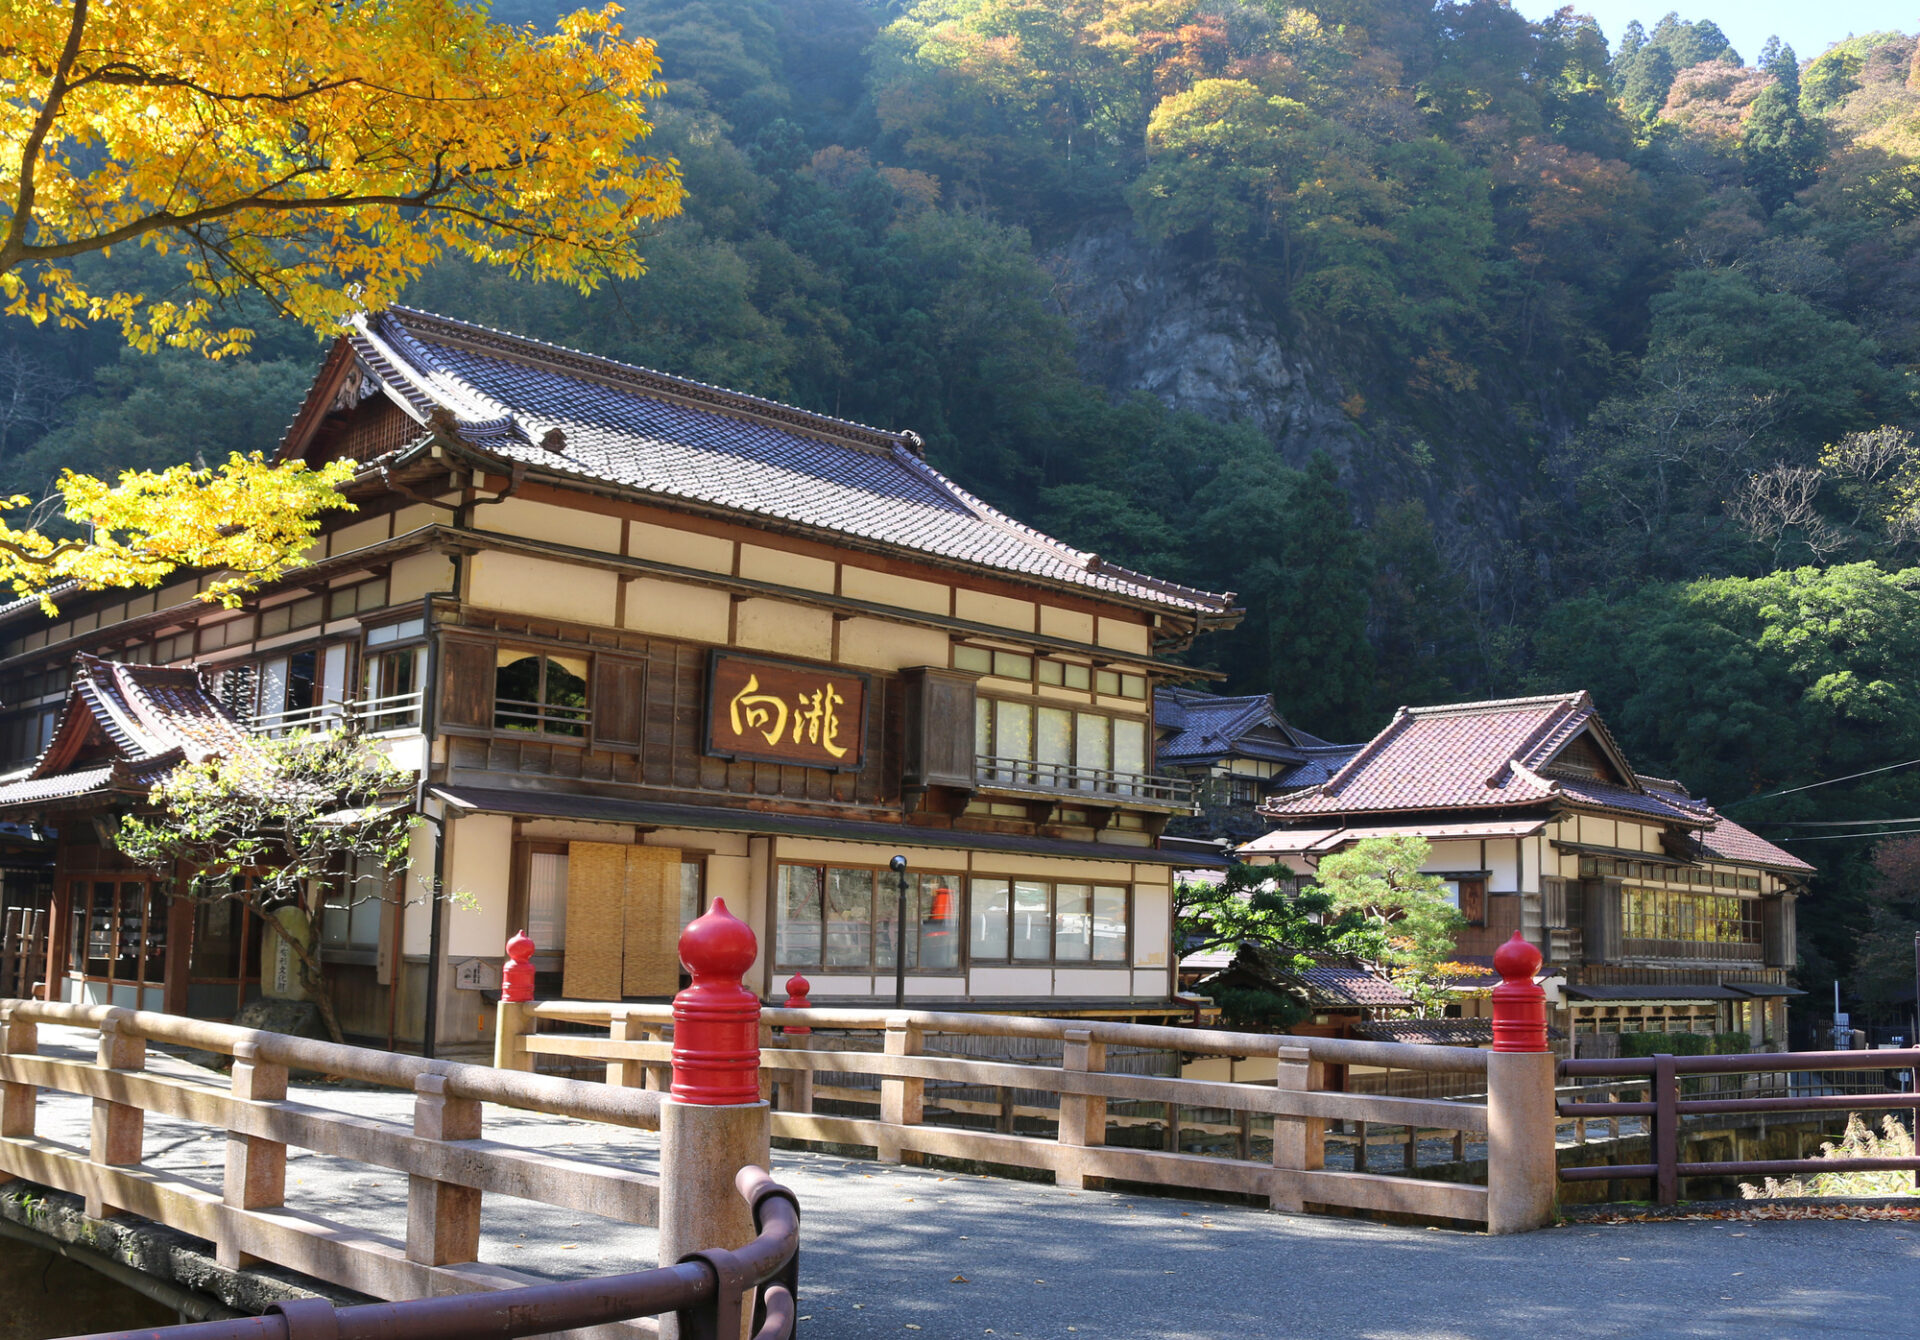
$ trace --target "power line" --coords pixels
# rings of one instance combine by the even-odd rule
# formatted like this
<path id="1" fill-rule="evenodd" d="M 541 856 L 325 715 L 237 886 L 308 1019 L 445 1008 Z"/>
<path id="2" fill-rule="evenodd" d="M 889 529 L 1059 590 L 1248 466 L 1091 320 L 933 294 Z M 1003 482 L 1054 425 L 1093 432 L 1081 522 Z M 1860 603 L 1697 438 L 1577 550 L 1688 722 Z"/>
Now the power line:
<path id="1" fill-rule="evenodd" d="M 1920 828 L 1902 828 L 1898 829 L 1877 830 L 1863 833 L 1836 833 L 1803 835 L 1776 839 L 1781 843 L 1787 843 L 1826 840 L 1839 840 L 1876 837 L 1890 835 L 1903 835 L 1920 833 Z"/>
<path id="2" fill-rule="evenodd" d="M 1754 820 L 1749 822 L 1756 826 L 1787 826 L 1833 828 L 1850 827 L 1863 827 L 1879 824 L 1902 824 L 1913 823 L 1920 824 L 1920 816 L 1895 818 L 1879 818 L 1856 820 L 1834 821 L 1774 820 Z"/>
<path id="3" fill-rule="evenodd" d="M 1805 791 L 1920 764 L 1920 758 L 1906 761 L 1795 787 L 1761 794 L 1734 801 L 1720 808 L 1725 810 L 1771 798 L 1799 793 Z"/>

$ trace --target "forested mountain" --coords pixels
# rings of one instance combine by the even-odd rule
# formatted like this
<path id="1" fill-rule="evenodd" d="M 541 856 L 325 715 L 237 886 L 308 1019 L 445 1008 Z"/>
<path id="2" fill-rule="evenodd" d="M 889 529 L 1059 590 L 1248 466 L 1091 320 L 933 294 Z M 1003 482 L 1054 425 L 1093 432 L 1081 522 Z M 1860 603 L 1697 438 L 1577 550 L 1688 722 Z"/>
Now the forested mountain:
<path id="1" fill-rule="evenodd" d="M 687 213 L 651 239 L 648 275 L 586 296 L 448 264 L 410 294 L 416 304 L 924 436 L 937 463 L 1020 517 L 1118 561 L 1243 596 L 1247 625 L 1193 652 L 1240 691 L 1272 689 L 1300 726 L 1334 738 L 1367 735 L 1397 703 L 1589 686 L 1643 768 L 1683 777 L 1751 821 L 1895 817 L 1920 800 L 1914 769 L 1775 799 L 1750 799 L 1920 755 L 1920 459 L 1911 442 L 1920 328 L 1920 70 L 1913 36 L 1870 33 L 1806 60 L 1776 43 L 1746 60 L 1705 17 L 1607 35 L 1570 10 L 1532 24 L 1502 4 L 1400 0 L 634 0 L 624 22 L 659 42 L 669 84 L 651 150 L 679 158 L 691 191 Z M 249 358 L 217 364 L 119 352 L 117 330 L 0 332 L 0 470 L 7 490 L 38 494 L 59 464 L 97 471 L 270 445 L 295 405 L 316 353 L 309 337 L 267 323 Z M 1852 957 L 1874 893 L 1858 841 L 1800 848 L 1841 873 L 1806 926 L 1816 976 Z M 94 263 L 139 271 L 149 293 L 175 283 L 166 261 L 138 251 Z M 497 18 L 550 24 L 554 0 L 496 0 Z M 1893 944 L 1915 911 L 1888 903 L 1881 937 Z"/>

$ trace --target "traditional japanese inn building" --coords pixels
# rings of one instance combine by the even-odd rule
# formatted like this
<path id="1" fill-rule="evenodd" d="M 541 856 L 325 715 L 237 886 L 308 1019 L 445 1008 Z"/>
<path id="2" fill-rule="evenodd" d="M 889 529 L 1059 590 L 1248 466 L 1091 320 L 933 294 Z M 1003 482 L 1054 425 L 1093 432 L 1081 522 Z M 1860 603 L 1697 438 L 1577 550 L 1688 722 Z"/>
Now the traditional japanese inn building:
<path id="1" fill-rule="evenodd" d="M 1145 1016 L 1175 1013 L 1169 874 L 1195 858 L 1159 849 L 1162 827 L 1195 806 L 1190 782 L 1153 775 L 1154 687 L 1193 674 L 1165 657 L 1238 618 L 1231 599 L 1123 569 L 1031 530 L 969 495 L 928 465 L 913 434 L 886 432 L 412 310 L 363 317 L 333 348 L 280 448 L 283 459 L 360 461 L 349 495 L 359 509 L 329 521 L 306 567 L 232 611 L 195 599 L 211 577 L 140 593 L 64 593 L 56 621 L 27 601 L 0 610 L 0 753 L 13 774 L 0 789 L 12 865 L 39 871 L 8 898 L 45 905 L 46 992 L 225 1016 L 260 986 L 262 929 L 256 917 L 184 911 L 165 881 L 126 866 L 106 839 L 158 770 L 257 733 L 351 720 L 417 777 L 415 856 L 395 899 L 328 915 L 322 940 L 342 1021 L 358 1035 L 419 1041 L 434 979 L 441 1042 L 481 1039 L 504 940 L 522 927 L 536 940 L 542 992 L 590 998 L 665 998 L 680 983 L 675 941 L 682 923 L 719 896 L 758 931 L 761 953 L 749 982 L 771 998 L 798 969 L 821 1001 L 892 999 L 899 932 L 891 858 L 907 858 L 906 993 L 912 1001 Z M 434 879 L 478 908 L 424 897 Z"/>
<path id="2" fill-rule="evenodd" d="M 1347 752 L 1328 775 L 1317 760 L 1278 780 L 1262 811 L 1274 829 L 1238 849 L 1245 859 L 1310 874 L 1320 858 L 1369 836 L 1406 834 L 1430 841 L 1427 871 L 1442 876 L 1468 923 L 1458 940 L 1463 960 L 1485 962 L 1516 929 L 1544 953 L 1552 1024 L 1569 1035 L 1580 1054 L 1609 1054 L 1610 1036 L 1626 1032 L 1744 1032 L 1756 1049 L 1786 1049 L 1786 998 L 1803 994 L 1788 983 L 1796 958 L 1795 902 L 1814 868 L 1729 819 L 1675 781 L 1644 776 L 1632 769 L 1586 692 L 1401 710 L 1375 738 Z"/>

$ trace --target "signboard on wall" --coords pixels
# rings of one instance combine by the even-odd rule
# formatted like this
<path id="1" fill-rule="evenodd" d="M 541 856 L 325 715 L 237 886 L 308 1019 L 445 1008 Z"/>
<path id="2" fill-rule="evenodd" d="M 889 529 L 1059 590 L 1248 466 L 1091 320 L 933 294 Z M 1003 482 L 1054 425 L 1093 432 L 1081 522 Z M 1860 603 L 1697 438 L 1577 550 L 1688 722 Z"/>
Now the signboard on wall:
<path id="1" fill-rule="evenodd" d="M 865 675 L 819 666 L 715 652 L 711 661 L 707 710 L 706 752 L 722 757 L 837 770 L 859 769 L 864 761 L 864 737 L 869 679 Z"/>

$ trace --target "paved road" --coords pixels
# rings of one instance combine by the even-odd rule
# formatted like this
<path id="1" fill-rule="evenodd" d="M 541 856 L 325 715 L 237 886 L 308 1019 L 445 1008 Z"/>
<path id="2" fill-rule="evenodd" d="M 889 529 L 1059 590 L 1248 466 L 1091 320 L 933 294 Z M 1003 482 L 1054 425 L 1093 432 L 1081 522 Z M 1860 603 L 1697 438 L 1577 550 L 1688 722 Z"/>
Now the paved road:
<path id="1" fill-rule="evenodd" d="M 1505 1239 L 974 1177 L 777 1151 L 775 1174 L 797 1192 L 803 1207 L 802 1311 L 808 1336 L 842 1340 L 993 1336 L 1088 1340 L 1558 1340 L 1563 1337 L 1685 1337 L 1920 1336 L 1920 1223 L 1694 1222 L 1571 1226 Z M 653 1263 L 653 1232 L 499 1198 L 489 1198 L 481 1259 L 558 1277 L 634 1269 Z M 393 1236 L 404 1219 L 405 1179 L 299 1152 L 289 1160 L 289 1205 Z M 488 1108 L 489 1136 L 593 1160 L 650 1168 L 650 1136 Z M 149 1116 L 149 1162 L 218 1184 L 222 1144 L 199 1127 Z M 296 1086 L 299 1100 L 403 1120 L 410 1102 L 400 1094 Z M 87 1116 L 81 1101 L 42 1095 L 41 1134 L 84 1146 Z M 43 1051 L 91 1054 L 80 1033 L 42 1029 Z M 156 1057 L 154 1069 L 187 1072 L 178 1062 Z"/>

